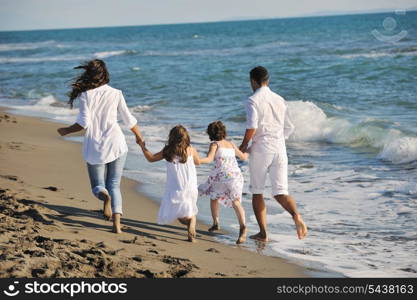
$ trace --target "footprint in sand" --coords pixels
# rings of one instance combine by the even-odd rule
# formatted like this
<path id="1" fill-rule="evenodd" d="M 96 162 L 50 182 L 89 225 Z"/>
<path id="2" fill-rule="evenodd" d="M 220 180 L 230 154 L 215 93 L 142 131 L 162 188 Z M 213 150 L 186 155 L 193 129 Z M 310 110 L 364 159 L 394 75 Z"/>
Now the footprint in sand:
<path id="1" fill-rule="evenodd" d="M 0 175 L 0 177 L 13 181 L 17 181 L 18 179 L 18 177 L 13 175 Z"/>
<path id="2" fill-rule="evenodd" d="M 3 115 L 0 115 L 0 122 L 4 122 L 3 121 L 7 123 L 11 122 L 12 123 L 17 123 L 17 121 L 15 117 L 5 114 L 1 114 Z"/>
<path id="3" fill-rule="evenodd" d="M 220 253 L 220 251 L 214 248 L 210 248 L 204 251 L 215 253 Z"/>
<path id="4" fill-rule="evenodd" d="M 136 244 L 137 240 L 137 239 L 136 235 L 132 240 L 120 240 L 120 242 L 128 244 Z"/>
<path id="5" fill-rule="evenodd" d="M 57 190 L 58 192 L 58 188 L 53 186 L 49 186 L 47 187 L 43 187 L 43 189 L 44 189 L 56 192 Z"/>

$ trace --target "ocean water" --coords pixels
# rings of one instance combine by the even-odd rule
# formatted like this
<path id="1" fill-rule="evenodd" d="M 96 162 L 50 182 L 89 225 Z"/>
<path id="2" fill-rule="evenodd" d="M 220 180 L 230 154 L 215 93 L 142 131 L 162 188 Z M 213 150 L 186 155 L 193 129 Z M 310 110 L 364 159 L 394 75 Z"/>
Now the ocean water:
<path id="1" fill-rule="evenodd" d="M 72 68 L 82 61 L 94 58 L 105 59 L 111 74 L 111 85 L 122 90 L 132 111 L 138 119 L 150 149 L 156 151 L 162 149 L 171 126 L 181 123 L 189 129 L 193 143 L 201 153 L 207 152 L 209 141 L 204 131 L 209 122 L 220 119 L 226 124 L 230 138 L 239 144 L 245 129 L 244 102 L 251 93 L 247 72 L 256 65 L 265 65 L 271 72 L 271 88 L 288 100 L 291 117 L 297 129 L 288 142 L 290 189 L 310 229 L 308 238 L 302 241 L 296 239 L 292 222 L 288 214 L 271 199 L 268 186 L 266 191 L 271 242 L 262 250 L 249 240 L 245 247 L 270 255 L 276 255 L 313 268 L 338 272 L 348 276 L 417 276 L 417 34 L 417 12 L 378 14 L 176 25 L 14 32 L 0 32 L 0 105 L 7 105 L 19 113 L 44 117 L 65 123 L 73 123 L 78 109 L 70 110 L 66 104 L 69 82 L 78 73 Z M 161 197 L 165 176 L 165 163 L 147 164 L 131 136 L 127 133 L 129 152 L 125 173 L 129 177 L 144 183 L 144 191 L 157 200 Z M 230 235 L 218 236 L 219 240 L 232 244 L 236 237 L 238 225 L 232 209 L 221 208 L 221 225 L 231 231 Z M 240 163 L 245 179 L 245 192 L 243 203 L 246 210 L 250 233 L 256 232 L 256 221 L 252 212 L 248 184 L 248 168 L 246 163 Z M 211 222 L 208 199 L 199 198 L 200 220 Z M 199 182 L 204 182 L 210 166 L 198 167 Z"/>

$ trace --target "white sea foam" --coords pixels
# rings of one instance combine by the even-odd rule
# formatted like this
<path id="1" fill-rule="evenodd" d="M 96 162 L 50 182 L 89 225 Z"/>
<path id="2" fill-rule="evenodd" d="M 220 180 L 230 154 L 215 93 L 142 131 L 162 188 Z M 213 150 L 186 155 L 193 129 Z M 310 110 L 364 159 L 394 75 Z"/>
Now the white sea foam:
<path id="1" fill-rule="evenodd" d="M 131 109 L 135 112 L 145 112 L 150 110 L 154 107 L 151 105 L 138 105 L 134 107 Z"/>
<path id="2" fill-rule="evenodd" d="M 0 57 L 0 63 L 32 63 L 43 62 L 64 61 L 75 61 L 84 60 L 88 57 L 87 56 L 83 56 L 77 55 L 79 56 L 69 55 L 59 55 L 59 56 L 37 57 Z"/>
<path id="3" fill-rule="evenodd" d="M 27 50 L 36 49 L 46 47 L 50 47 L 54 46 L 55 41 L 51 40 L 47 41 L 30 43 L 8 43 L 0 44 L 0 52 L 4 51 L 8 51 Z M 56 44 L 55 46 L 58 47 L 63 46 L 60 44 Z"/>
<path id="4" fill-rule="evenodd" d="M 246 47 L 237 47 L 218 49 L 219 48 L 209 49 L 188 50 L 176 51 L 158 51 L 152 50 L 143 52 L 141 55 L 144 56 L 194 56 L 192 55 L 199 56 L 229 56 L 244 53 L 256 53 L 260 50 L 267 50 L 285 46 L 287 46 L 290 44 L 288 42 L 278 41 L 268 43 Z"/>
<path id="5" fill-rule="evenodd" d="M 10 57 L 4 56 L 0 57 L 0 63 L 34 63 L 43 62 L 66 61 L 80 61 L 89 59 L 93 57 L 102 59 L 107 58 L 112 56 L 116 56 L 136 53 L 136 51 L 130 50 L 122 50 L 118 51 L 113 51 L 97 52 L 92 55 L 84 54 L 86 55 L 67 55 L 47 56 L 37 57 L 39 56 L 17 57 Z"/>
<path id="6" fill-rule="evenodd" d="M 103 59 L 106 58 L 113 56 L 118 56 L 120 55 L 133 54 L 137 52 L 133 50 L 118 50 L 116 51 L 108 51 L 98 52 L 94 53 L 94 56 L 97 58 Z"/>
<path id="7" fill-rule="evenodd" d="M 70 123 L 75 121 L 75 117 L 78 113 L 78 108 L 71 109 L 64 103 L 57 100 L 54 96 L 50 95 L 37 100 L 30 105 L 10 105 L 9 107 L 13 109 L 15 113 L 34 116 L 44 117 L 65 123 Z"/>
<path id="8" fill-rule="evenodd" d="M 417 138 L 413 137 L 399 137 L 392 140 L 388 141 L 384 145 L 382 150 L 379 155 L 380 158 L 399 164 L 400 163 L 405 163 L 417 160 Z"/>
<path id="9" fill-rule="evenodd" d="M 386 57 L 405 56 L 415 56 L 417 55 L 417 51 L 413 51 L 393 52 L 382 52 L 372 51 L 374 52 L 362 53 L 348 54 L 340 55 L 340 57 L 347 59 L 352 59 L 364 57 L 362 58 L 375 58 Z"/>
<path id="10" fill-rule="evenodd" d="M 398 192 L 403 193 L 408 195 L 417 196 L 417 183 L 415 182 L 408 182 L 406 183 L 398 184 L 394 191 Z"/>
<path id="11" fill-rule="evenodd" d="M 362 146 L 375 148 L 379 152 L 378 157 L 396 164 L 401 163 L 405 163 L 417 160 L 417 137 L 413 137 L 407 136 L 399 130 L 382 128 L 375 124 L 376 120 L 368 118 L 359 123 L 355 123 L 341 118 L 333 117 L 328 117 L 323 110 L 313 103 L 308 101 L 288 101 L 289 111 L 290 117 L 295 126 L 295 131 L 289 140 L 298 141 L 308 141 L 312 142 L 317 141 L 345 144 L 351 146 Z"/>

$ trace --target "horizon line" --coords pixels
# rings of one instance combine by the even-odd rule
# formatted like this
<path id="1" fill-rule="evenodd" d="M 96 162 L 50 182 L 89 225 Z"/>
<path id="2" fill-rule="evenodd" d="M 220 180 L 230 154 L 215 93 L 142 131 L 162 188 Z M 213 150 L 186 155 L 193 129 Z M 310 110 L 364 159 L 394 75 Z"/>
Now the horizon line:
<path id="1" fill-rule="evenodd" d="M 286 19 L 309 18 L 329 17 L 342 16 L 372 14 L 395 13 L 396 9 L 383 9 L 379 10 L 374 10 L 352 11 L 330 12 L 314 12 L 309 14 L 293 16 L 279 17 L 268 16 L 262 17 L 238 17 L 221 20 L 205 21 L 175 22 L 177 23 L 156 23 L 142 24 L 120 25 L 98 26 L 76 27 L 49 28 L 29 29 L 20 29 L 0 30 L 0 32 L 17 32 L 40 31 L 47 31 L 70 30 L 93 29 L 112 28 L 135 27 L 161 26 L 201 24 L 220 23 L 255 21 L 269 20 Z M 407 12 L 417 12 L 417 7 L 413 7 L 408 9 L 401 9 Z"/>

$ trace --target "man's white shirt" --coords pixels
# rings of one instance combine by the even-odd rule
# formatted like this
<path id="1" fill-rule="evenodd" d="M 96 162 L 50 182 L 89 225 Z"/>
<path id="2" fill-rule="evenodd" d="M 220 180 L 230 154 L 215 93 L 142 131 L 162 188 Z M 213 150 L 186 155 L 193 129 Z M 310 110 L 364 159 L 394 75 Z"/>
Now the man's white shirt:
<path id="1" fill-rule="evenodd" d="M 294 126 L 289 117 L 286 101 L 279 95 L 275 93 L 267 86 L 262 86 L 256 90 L 252 96 L 247 99 L 246 106 L 247 120 L 246 129 L 257 129 L 252 140 L 251 152 L 276 153 L 285 150 L 285 140 L 294 132 Z"/>

